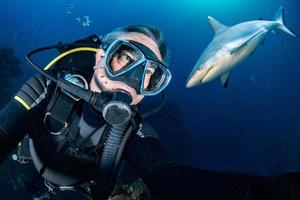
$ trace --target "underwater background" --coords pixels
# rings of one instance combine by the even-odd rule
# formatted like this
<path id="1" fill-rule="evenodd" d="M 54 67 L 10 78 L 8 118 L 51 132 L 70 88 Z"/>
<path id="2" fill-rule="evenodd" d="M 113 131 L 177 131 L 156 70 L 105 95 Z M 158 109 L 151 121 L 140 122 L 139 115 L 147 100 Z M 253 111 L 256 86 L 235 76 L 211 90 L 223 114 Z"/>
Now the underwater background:
<path id="1" fill-rule="evenodd" d="M 300 38 L 295 38 L 283 32 L 279 34 L 269 34 L 263 46 L 259 46 L 254 54 L 244 62 L 232 70 L 228 88 L 224 89 L 218 79 L 208 83 L 189 89 L 185 88 L 186 80 L 198 58 L 213 38 L 213 34 L 208 24 L 207 16 L 212 16 L 224 24 L 230 26 L 241 22 L 260 19 L 271 20 L 281 5 L 285 8 L 285 22 L 287 27 L 300 35 L 300 2 L 296 0 L 193 0 L 186 1 L 174 0 L 151 0 L 146 1 L 136 0 L 53 0 L 49 1 L 43 0 L 28 1 L 12 0 L 8 1 L 0 0 L 0 48 L 6 47 L 12 49 L 19 60 L 19 69 L 15 69 L 9 76 L 5 75 L 4 64 L 0 62 L 0 71 L 1 107 L 5 104 L 29 77 L 35 73 L 25 59 L 26 54 L 33 49 L 62 42 L 70 42 L 87 36 L 93 33 L 104 35 L 117 27 L 132 24 L 151 24 L 157 26 L 163 31 L 171 53 L 169 67 L 173 75 L 173 79 L 167 89 L 167 102 L 164 109 L 149 119 L 171 154 L 183 163 L 204 169 L 238 172 L 263 175 L 275 175 L 300 170 Z M 11 172 L 11 168 L 16 168 L 14 163 L 7 161 L 1 171 L 7 170 L 9 176 L 19 177 L 17 171 Z M 6 190 L 1 187 L 0 194 L 4 194 Z M 143 104 L 151 104 L 151 100 L 147 100 Z"/>

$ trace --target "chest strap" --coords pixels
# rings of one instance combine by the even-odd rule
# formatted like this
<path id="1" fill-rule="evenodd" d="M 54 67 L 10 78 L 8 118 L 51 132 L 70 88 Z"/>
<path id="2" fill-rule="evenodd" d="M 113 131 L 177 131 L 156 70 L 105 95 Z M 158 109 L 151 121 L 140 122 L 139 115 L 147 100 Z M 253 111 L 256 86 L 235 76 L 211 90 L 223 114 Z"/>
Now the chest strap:
<path id="1" fill-rule="evenodd" d="M 77 102 L 77 100 L 76 100 L 67 94 L 63 92 L 58 88 L 56 88 L 55 93 L 52 98 L 47 108 L 47 112 L 45 115 L 44 120 L 45 126 L 51 134 L 56 135 L 62 134 L 66 132 L 66 131 L 69 127 L 69 122 L 73 120 L 70 119 L 76 109 L 74 109 Z"/>

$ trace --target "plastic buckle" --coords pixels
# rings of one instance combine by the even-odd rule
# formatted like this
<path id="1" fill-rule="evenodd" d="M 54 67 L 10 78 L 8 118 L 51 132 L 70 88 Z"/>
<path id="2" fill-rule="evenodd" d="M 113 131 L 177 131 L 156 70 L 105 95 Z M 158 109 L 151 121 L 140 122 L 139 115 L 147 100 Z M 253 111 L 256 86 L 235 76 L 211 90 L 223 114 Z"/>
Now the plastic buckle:
<path id="1" fill-rule="evenodd" d="M 63 126 L 59 131 L 55 132 L 54 132 L 50 130 L 49 129 L 47 126 L 47 118 L 50 117 L 51 117 L 51 113 L 49 112 L 48 111 L 45 115 L 44 120 L 44 124 L 45 124 L 48 131 L 53 135 L 58 135 L 62 134 L 63 131 L 68 127 L 68 123 L 66 122 L 64 122 Z M 61 122 L 53 118 L 52 119 L 56 120 L 56 121 L 61 123 Z"/>

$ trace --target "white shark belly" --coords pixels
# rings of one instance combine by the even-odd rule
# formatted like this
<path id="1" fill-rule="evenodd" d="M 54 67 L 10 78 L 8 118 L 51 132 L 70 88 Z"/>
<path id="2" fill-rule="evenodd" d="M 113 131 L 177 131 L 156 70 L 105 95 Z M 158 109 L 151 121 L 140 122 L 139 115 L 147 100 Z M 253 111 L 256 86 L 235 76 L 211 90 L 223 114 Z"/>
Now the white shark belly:
<path id="1" fill-rule="evenodd" d="M 219 57 L 214 63 L 212 67 L 203 78 L 202 81 L 204 83 L 212 80 L 226 73 L 227 73 L 236 66 L 241 63 L 249 57 L 255 50 L 260 42 L 261 41 L 256 40 L 246 45 L 238 51 L 232 54 L 228 53 L 230 52 L 223 53 L 224 51 L 217 52 L 223 56 L 217 56 Z"/>

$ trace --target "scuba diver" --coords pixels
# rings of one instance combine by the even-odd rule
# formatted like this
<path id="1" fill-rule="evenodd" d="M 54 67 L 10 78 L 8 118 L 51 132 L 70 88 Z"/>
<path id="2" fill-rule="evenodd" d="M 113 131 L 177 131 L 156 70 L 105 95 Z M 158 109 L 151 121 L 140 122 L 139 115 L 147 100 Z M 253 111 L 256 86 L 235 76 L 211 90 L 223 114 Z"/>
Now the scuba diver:
<path id="1" fill-rule="evenodd" d="M 93 35 L 73 43 L 56 45 L 35 50 L 28 54 L 27 59 L 39 73 L 27 81 L 0 113 L 0 162 L 3 162 L 24 137 L 28 138 L 30 156 L 39 173 L 45 180 L 46 185 L 51 189 L 68 190 L 75 190 L 86 195 L 90 199 L 104 200 L 108 198 L 118 176 L 123 161 L 127 161 L 144 181 L 156 199 L 187 199 L 191 198 L 218 199 L 245 199 L 245 193 L 248 189 L 249 179 L 259 181 L 261 177 L 250 177 L 243 175 L 231 173 L 223 173 L 203 170 L 181 165 L 172 160 L 162 146 L 156 133 L 152 127 L 143 121 L 144 115 L 140 113 L 138 105 L 144 97 L 158 95 L 167 87 L 171 79 L 171 74 L 166 64 L 168 56 L 167 48 L 162 34 L 155 26 L 131 25 L 116 29 L 102 38 Z M 59 55 L 42 69 L 32 57 L 36 54 L 50 49 L 59 51 Z"/>

